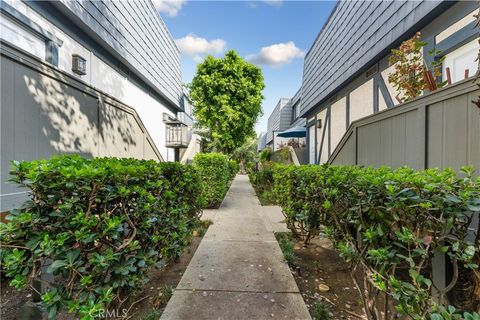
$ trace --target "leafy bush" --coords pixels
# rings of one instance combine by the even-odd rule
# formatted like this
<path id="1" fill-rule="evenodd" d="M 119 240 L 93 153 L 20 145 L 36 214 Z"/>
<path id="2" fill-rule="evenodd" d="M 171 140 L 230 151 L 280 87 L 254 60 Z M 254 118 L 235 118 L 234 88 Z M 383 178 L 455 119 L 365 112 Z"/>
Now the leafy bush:
<path id="1" fill-rule="evenodd" d="M 253 171 L 249 173 L 249 178 L 251 182 L 262 205 L 270 205 L 275 204 L 275 196 L 273 192 L 273 163 L 268 162 L 264 162 L 261 169 L 258 171 Z"/>
<path id="2" fill-rule="evenodd" d="M 462 177 L 449 169 L 441 171 L 436 169 L 417 171 L 407 168 L 392 169 L 388 168 L 363 168 L 355 166 L 324 166 L 277 166 L 274 175 L 274 191 L 286 217 L 287 224 L 294 234 L 307 240 L 319 232 L 320 226 L 324 226 L 326 233 L 336 246 L 342 257 L 352 265 L 352 278 L 363 299 L 364 306 L 370 318 L 378 318 L 380 309 L 375 298 L 381 293 L 385 293 L 385 304 L 392 298 L 397 312 L 415 319 L 424 319 L 437 307 L 431 298 L 432 286 L 432 259 L 434 252 L 439 251 L 446 254 L 453 263 L 455 271 L 459 262 L 467 268 L 478 268 L 472 261 L 479 251 L 479 244 L 468 241 L 466 236 L 474 215 L 480 213 L 480 180 L 472 178 L 473 170 L 469 168 L 462 169 Z M 454 272 L 452 281 L 445 290 L 440 290 L 440 301 L 454 285 L 458 275 Z M 359 285 L 355 276 L 356 270 L 362 270 L 364 277 L 364 291 Z"/>
<path id="3" fill-rule="evenodd" d="M 272 159 L 273 154 L 273 150 L 269 147 L 267 147 L 260 152 L 259 157 L 260 162 L 271 161 Z"/>
<path id="4" fill-rule="evenodd" d="M 232 179 L 236 176 L 240 169 L 240 165 L 236 161 L 232 160 L 229 160 L 228 165 L 229 165 L 230 179 Z"/>
<path id="5" fill-rule="evenodd" d="M 125 299 L 132 290 L 141 286 L 147 281 L 147 272 L 155 265 L 160 266 L 168 259 L 178 257 L 188 243 L 192 229 L 197 223 L 201 205 L 198 196 L 201 191 L 201 181 L 193 166 L 176 163 L 159 163 L 147 160 L 105 158 L 85 159 L 78 156 L 63 156 L 45 160 L 26 162 L 13 162 L 11 172 L 13 181 L 29 190 L 31 199 L 20 208 L 11 212 L 8 223 L 0 225 L 2 263 L 13 287 L 21 288 L 46 274 L 55 276 L 42 298 L 52 320 L 59 309 L 66 309 L 85 319 L 89 319 L 113 302 Z"/>
<path id="6" fill-rule="evenodd" d="M 330 320 L 330 313 L 329 308 L 327 304 L 323 302 L 315 302 L 312 306 L 312 316 L 314 320 Z"/>
<path id="7" fill-rule="evenodd" d="M 317 165 L 291 166 L 282 166 L 280 165 L 275 167 L 273 176 L 274 184 L 274 192 L 279 204 L 282 208 L 285 218 L 286 225 L 292 232 L 295 237 L 303 239 L 308 243 L 311 238 L 319 233 L 320 223 L 326 219 L 319 216 L 325 213 L 322 210 L 324 199 L 319 197 L 319 192 L 325 184 L 324 174 Z"/>
<path id="8" fill-rule="evenodd" d="M 199 153 L 193 158 L 193 163 L 203 182 L 204 187 L 203 192 L 203 197 L 205 201 L 205 208 L 215 208 L 219 206 L 223 200 L 228 189 L 228 185 L 231 175 L 228 158 L 224 155 L 219 153 Z"/>
<path id="9" fill-rule="evenodd" d="M 297 258 L 295 254 L 294 247 L 292 239 L 291 234 L 290 234 L 286 232 L 278 232 L 280 233 L 275 233 L 276 238 L 282 251 L 285 261 L 289 266 L 294 267 L 296 262 Z"/>
<path id="10" fill-rule="evenodd" d="M 388 80 L 402 95 L 402 97 L 396 96 L 401 103 L 422 95 L 425 90 L 433 91 L 446 85 L 448 81 L 437 83 L 437 79 L 441 76 L 442 63 L 446 56 L 440 56 L 440 51 L 433 49 L 426 53 L 432 58 L 435 57 L 429 65 L 426 65 L 424 54 L 424 48 L 428 43 L 422 41 L 420 32 L 417 32 L 412 38 L 403 42 L 398 49 L 392 49 L 392 53 L 389 58 L 389 63 L 394 66 L 394 71 L 388 76 Z"/>

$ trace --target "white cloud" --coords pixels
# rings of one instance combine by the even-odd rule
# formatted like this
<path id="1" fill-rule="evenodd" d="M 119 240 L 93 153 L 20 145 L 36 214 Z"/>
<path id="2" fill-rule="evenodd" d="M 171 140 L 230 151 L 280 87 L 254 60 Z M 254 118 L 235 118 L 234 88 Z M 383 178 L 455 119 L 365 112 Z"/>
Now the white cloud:
<path id="1" fill-rule="evenodd" d="M 193 59 L 196 63 L 200 63 L 203 62 L 204 58 L 200 56 L 197 55 L 193 57 Z"/>
<path id="2" fill-rule="evenodd" d="M 218 54 L 224 51 L 226 46 L 226 42 L 222 39 L 207 40 L 207 39 L 195 36 L 194 34 L 190 34 L 182 38 L 175 40 L 177 46 L 182 54 L 193 56 L 198 56 L 208 54 Z"/>
<path id="3" fill-rule="evenodd" d="M 282 6 L 282 4 L 283 0 L 264 0 L 265 3 L 271 6 L 278 7 Z"/>
<path id="4" fill-rule="evenodd" d="M 248 55 L 246 58 L 249 62 L 260 65 L 269 65 L 275 67 L 279 67 L 285 64 L 291 63 L 294 58 L 301 58 L 304 56 L 304 52 L 302 50 L 295 46 L 294 42 L 291 41 L 286 43 L 281 43 L 275 44 L 262 48 L 259 53 L 255 54 Z"/>
<path id="5" fill-rule="evenodd" d="M 159 13 L 164 13 L 171 17 L 172 17 L 176 16 L 181 9 L 184 4 L 185 4 L 186 0 L 153 0 L 153 2 L 156 8 Z"/>

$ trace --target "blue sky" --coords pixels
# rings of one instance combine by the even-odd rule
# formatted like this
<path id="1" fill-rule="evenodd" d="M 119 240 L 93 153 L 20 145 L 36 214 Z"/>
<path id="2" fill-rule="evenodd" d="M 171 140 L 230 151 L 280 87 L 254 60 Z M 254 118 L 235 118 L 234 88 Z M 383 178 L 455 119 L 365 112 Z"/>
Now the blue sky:
<path id="1" fill-rule="evenodd" d="M 262 106 L 264 114 L 257 124 L 256 128 L 257 132 L 265 131 L 269 115 L 280 97 L 292 97 L 301 86 L 303 67 L 303 55 L 307 52 L 336 3 L 331 1 L 196 1 L 172 0 L 153 0 L 182 53 L 182 63 L 183 81 L 187 83 L 191 81 L 196 69 L 196 64 L 207 54 L 222 56 L 226 50 L 233 49 L 248 60 L 262 67 L 266 86 L 264 93 L 265 98 Z"/>

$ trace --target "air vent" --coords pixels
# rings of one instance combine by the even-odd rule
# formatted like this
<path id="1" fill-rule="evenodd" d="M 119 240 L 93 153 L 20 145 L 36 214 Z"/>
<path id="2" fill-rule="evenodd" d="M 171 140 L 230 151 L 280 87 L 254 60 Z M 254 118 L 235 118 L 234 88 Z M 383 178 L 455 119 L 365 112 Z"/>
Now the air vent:
<path id="1" fill-rule="evenodd" d="M 371 68 L 366 71 L 366 77 L 367 79 L 371 77 L 378 72 L 378 66 L 376 63 L 375 65 L 371 67 Z"/>

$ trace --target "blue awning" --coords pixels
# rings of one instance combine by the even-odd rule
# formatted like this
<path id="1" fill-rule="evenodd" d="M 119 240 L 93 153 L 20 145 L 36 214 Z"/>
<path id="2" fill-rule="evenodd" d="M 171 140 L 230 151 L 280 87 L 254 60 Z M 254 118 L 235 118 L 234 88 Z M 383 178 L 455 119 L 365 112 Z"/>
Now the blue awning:
<path id="1" fill-rule="evenodd" d="M 286 130 L 277 134 L 278 137 L 289 138 L 295 138 L 306 137 L 306 128 L 301 126 L 297 126 Z"/>

